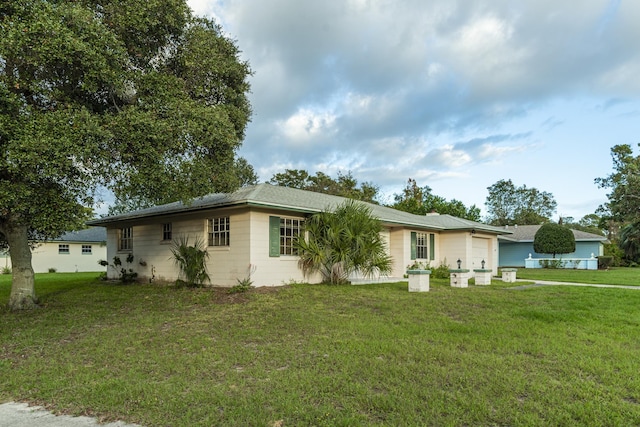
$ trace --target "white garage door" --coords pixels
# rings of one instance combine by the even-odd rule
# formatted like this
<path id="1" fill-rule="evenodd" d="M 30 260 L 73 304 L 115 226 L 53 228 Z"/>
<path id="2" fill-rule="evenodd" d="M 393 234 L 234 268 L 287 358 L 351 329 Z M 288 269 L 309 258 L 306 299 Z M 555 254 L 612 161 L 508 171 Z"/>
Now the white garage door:
<path id="1" fill-rule="evenodd" d="M 477 269 L 483 268 L 482 267 L 481 263 L 483 259 L 486 263 L 484 268 L 490 268 L 489 255 L 489 239 L 483 238 L 475 238 L 475 236 L 472 240 L 473 263 L 472 268 Z"/>

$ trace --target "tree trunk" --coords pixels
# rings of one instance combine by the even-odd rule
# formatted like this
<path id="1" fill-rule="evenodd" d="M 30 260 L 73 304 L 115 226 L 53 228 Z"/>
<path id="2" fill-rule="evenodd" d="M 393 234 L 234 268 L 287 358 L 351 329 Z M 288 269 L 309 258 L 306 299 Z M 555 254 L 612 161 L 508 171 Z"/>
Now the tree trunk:
<path id="1" fill-rule="evenodd" d="M 34 273 L 31 262 L 32 256 L 28 240 L 28 228 L 25 226 L 18 225 L 5 227 L 4 233 L 8 243 L 12 266 L 12 285 L 9 302 L 9 308 L 13 310 L 35 309 L 37 300 L 35 294 Z"/>

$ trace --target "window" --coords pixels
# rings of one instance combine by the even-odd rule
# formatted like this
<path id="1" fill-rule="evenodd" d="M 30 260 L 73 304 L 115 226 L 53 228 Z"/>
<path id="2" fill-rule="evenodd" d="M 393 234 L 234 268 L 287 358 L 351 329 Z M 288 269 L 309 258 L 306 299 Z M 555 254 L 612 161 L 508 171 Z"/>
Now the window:
<path id="1" fill-rule="evenodd" d="M 230 246 L 230 222 L 229 217 L 221 217 L 219 218 L 208 219 L 208 246 Z"/>
<path id="2" fill-rule="evenodd" d="M 172 223 L 164 223 L 166 224 L 162 224 L 162 240 L 164 241 L 168 241 L 172 240 Z"/>
<path id="3" fill-rule="evenodd" d="M 118 230 L 118 251 L 132 251 L 132 245 L 133 241 L 132 236 L 132 227 L 126 227 Z"/>
<path id="4" fill-rule="evenodd" d="M 90 245 L 82 245 L 82 248 L 81 253 L 85 255 L 91 255 L 92 253 L 92 246 Z"/>
<path id="5" fill-rule="evenodd" d="M 427 233 L 416 233 L 416 259 L 428 259 Z"/>
<path id="6" fill-rule="evenodd" d="M 59 246 L 58 250 L 59 254 L 70 254 L 69 244 L 60 244 L 57 246 Z"/>
<path id="7" fill-rule="evenodd" d="M 301 232 L 303 221 L 304 220 L 287 218 L 280 218 L 280 255 L 298 255 L 297 249 L 293 246 L 295 239 Z"/>

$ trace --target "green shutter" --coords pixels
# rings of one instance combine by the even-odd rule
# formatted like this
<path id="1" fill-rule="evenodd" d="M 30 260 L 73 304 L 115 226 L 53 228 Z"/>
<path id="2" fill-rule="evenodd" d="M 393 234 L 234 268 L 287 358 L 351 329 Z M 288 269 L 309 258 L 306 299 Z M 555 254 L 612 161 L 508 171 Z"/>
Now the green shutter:
<path id="1" fill-rule="evenodd" d="M 435 236 L 434 234 L 430 234 L 429 237 L 429 259 L 431 260 L 435 260 Z"/>
<path id="2" fill-rule="evenodd" d="M 269 216 L 269 257 L 280 257 L 280 217 L 274 216 Z"/>
<path id="3" fill-rule="evenodd" d="M 415 260 L 416 259 L 416 255 L 417 249 L 416 251 L 417 243 L 417 236 L 416 232 L 411 232 L 411 244 L 410 242 L 411 248 L 411 260 Z"/>

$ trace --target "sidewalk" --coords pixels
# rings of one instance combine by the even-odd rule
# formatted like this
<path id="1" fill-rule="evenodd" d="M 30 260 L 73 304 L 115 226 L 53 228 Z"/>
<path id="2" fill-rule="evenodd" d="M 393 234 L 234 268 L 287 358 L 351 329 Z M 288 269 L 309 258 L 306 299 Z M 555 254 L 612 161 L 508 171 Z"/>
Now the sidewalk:
<path id="1" fill-rule="evenodd" d="M 121 421 L 103 424 L 98 423 L 94 418 L 83 416 L 75 417 L 64 415 L 56 416 L 39 406 L 29 406 L 25 403 L 9 402 L 0 405 L 0 427 L 102 427 L 141 427 L 134 424 L 128 424 Z"/>
<path id="2" fill-rule="evenodd" d="M 516 290 L 542 286 L 572 286 L 587 287 L 608 288 L 627 289 L 640 290 L 640 286 L 619 285 L 603 284 L 591 284 L 581 283 L 567 282 L 549 281 L 537 280 L 517 279 L 517 282 L 535 282 L 532 284 L 524 285 L 511 288 L 510 289 Z"/>

